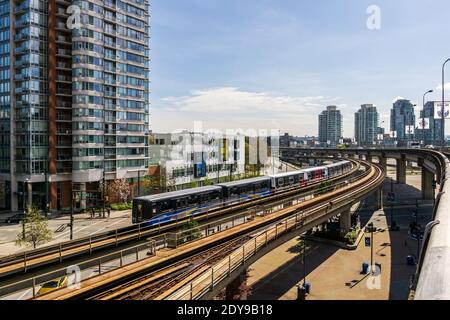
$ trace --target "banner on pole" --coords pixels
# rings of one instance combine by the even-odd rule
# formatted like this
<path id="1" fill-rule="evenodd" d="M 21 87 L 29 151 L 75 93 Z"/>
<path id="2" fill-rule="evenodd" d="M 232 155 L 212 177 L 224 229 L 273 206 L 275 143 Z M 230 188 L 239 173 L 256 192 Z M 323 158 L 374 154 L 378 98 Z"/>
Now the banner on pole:
<path id="1" fill-rule="evenodd" d="M 421 118 L 416 121 L 416 127 L 417 129 L 426 130 L 430 129 L 430 119 L 428 118 Z"/>

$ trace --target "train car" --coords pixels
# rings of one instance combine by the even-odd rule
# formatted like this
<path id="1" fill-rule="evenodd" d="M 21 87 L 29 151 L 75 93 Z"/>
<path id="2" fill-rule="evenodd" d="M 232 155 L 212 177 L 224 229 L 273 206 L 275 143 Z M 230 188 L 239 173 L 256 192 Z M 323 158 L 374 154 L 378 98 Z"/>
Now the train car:
<path id="1" fill-rule="evenodd" d="M 197 214 L 206 208 L 217 204 L 230 203 L 239 199 L 252 199 L 256 197 L 263 197 L 269 195 L 274 191 L 283 188 L 296 186 L 303 187 L 309 184 L 335 177 L 344 173 L 351 169 L 351 162 L 347 161 L 341 161 L 329 165 L 318 167 L 254 178 L 234 181 L 215 185 L 165 193 L 136 198 L 133 201 L 133 210 L 132 217 L 133 223 L 137 223 L 147 221 L 151 224 L 158 224 L 184 217 Z"/>
<path id="2" fill-rule="evenodd" d="M 279 189 L 285 187 L 294 186 L 296 185 L 301 186 L 305 186 L 307 183 L 307 175 L 305 174 L 305 170 L 301 170 L 299 171 L 295 171 L 277 174 L 269 175 L 271 179 L 271 185 L 272 189 Z"/>
<path id="3" fill-rule="evenodd" d="M 157 224 L 174 220 L 178 218 L 196 214 L 203 208 L 216 204 L 221 203 L 223 198 L 221 186 L 206 186 L 202 187 L 170 192 L 135 198 L 133 201 L 133 206 L 132 217 L 133 223 L 137 223 L 150 220 L 150 223 Z"/>
<path id="4" fill-rule="evenodd" d="M 262 176 L 264 177 L 259 177 L 217 184 L 222 187 L 223 197 L 226 201 L 231 202 L 236 199 L 249 198 L 247 199 L 258 197 L 265 196 L 271 193 L 271 178 L 266 176 Z"/>
<path id="5" fill-rule="evenodd" d="M 321 180 L 328 179 L 328 168 L 325 166 L 320 166 L 322 167 L 317 167 L 305 169 L 304 172 L 306 173 L 307 177 L 307 182 L 308 184 L 317 182 Z"/>
<path id="6" fill-rule="evenodd" d="M 350 161 L 339 161 L 341 162 L 334 163 L 326 166 L 328 169 L 328 174 L 329 178 L 333 178 L 342 174 L 350 170 L 352 166 Z"/>

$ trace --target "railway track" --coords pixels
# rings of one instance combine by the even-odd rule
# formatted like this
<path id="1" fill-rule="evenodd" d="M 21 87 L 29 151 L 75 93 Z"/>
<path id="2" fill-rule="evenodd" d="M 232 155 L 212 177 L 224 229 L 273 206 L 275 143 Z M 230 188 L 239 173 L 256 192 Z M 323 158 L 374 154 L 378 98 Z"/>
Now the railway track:
<path id="1" fill-rule="evenodd" d="M 327 207 L 331 199 L 336 207 L 343 200 L 351 203 L 371 192 L 383 182 L 386 173 L 379 167 L 365 162 L 369 166 L 369 170 L 358 180 L 330 193 L 316 197 L 311 200 L 281 210 L 277 213 L 269 215 L 232 229 L 183 245 L 170 256 L 172 270 L 167 268 L 167 263 L 158 268 L 160 260 L 163 264 L 168 258 L 155 257 L 152 261 L 127 268 L 127 270 L 114 272 L 108 277 L 104 276 L 99 280 L 91 279 L 86 282 L 80 292 L 72 291 L 66 288 L 59 290 L 36 299 L 157 299 L 163 297 L 162 292 L 169 288 L 182 284 L 213 262 L 214 258 L 206 263 L 198 264 L 196 269 L 190 264 L 180 267 L 179 262 L 186 263 L 185 259 L 192 256 L 191 252 L 205 252 L 211 248 L 232 242 L 236 239 L 243 239 L 263 228 L 275 224 L 296 214 L 300 211 L 309 212 L 305 219 L 312 219 L 315 213 Z M 228 250 L 224 249 L 223 254 L 230 251 L 233 246 Z M 218 260 L 221 254 L 216 254 Z M 162 287 L 157 290 L 158 286 Z"/>
<path id="2" fill-rule="evenodd" d="M 163 297 L 168 300 L 175 300 L 200 299 L 209 292 L 213 290 L 215 286 L 220 285 L 220 281 L 229 277 L 234 270 L 245 264 L 245 261 L 257 254 L 260 249 L 283 234 L 295 230 L 298 232 L 304 232 L 315 224 L 311 220 L 309 225 L 305 224 L 305 220 L 299 220 L 297 216 L 290 216 L 278 224 L 274 224 L 260 230 L 249 240 L 226 257 L 211 266 L 196 277 L 185 282 L 184 285 L 168 294 Z M 385 179 L 385 173 L 380 167 L 374 166 L 372 178 L 365 184 L 356 187 L 349 192 L 333 198 L 333 202 L 340 202 L 353 197 L 357 198 L 361 192 L 368 190 L 376 189 Z M 314 207 L 307 210 L 301 214 L 308 216 L 312 215 L 316 211 L 328 208 L 328 203 L 322 203 Z M 278 231 L 278 225 L 286 226 L 284 230 Z M 215 283 L 214 279 L 218 279 Z"/>
<path id="3" fill-rule="evenodd" d="M 216 246 L 198 254 L 183 260 L 161 270 L 155 273 L 148 274 L 137 279 L 120 285 L 109 290 L 88 298 L 88 300 L 151 300 L 164 297 L 164 293 L 172 288 L 176 287 L 181 282 L 200 273 L 224 257 L 250 239 L 250 236 L 244 236 Z"/>
<path id="4" fill-rule="evenodd" d="M 156 226 L 145 226 L 145 222 L 135 226 L 127 227 L 104 233 L 98 235 L 58 244 L 31 251 L 5 257 L 0 259 L 0 279 L 8 275 L 15 273 L 28 271 L 30 269 L 40 267 L 75 257 L 80 255 L 97 251 L 115 246 L 126 244 L 179 228 L 191 217 L 188 217 L 184 219 L 180 219 L 175 222 Z M 266 197 L 253 199 L 240 203 L 233 204 L 225 208 L 217 208 L 195 216 L 194 220 L 201 222 L 220 216 L 229 214 L 257 206 L 262 204 L 284 199 L 290 196 L 312 190 L 322 182 L 318 182 L 302 188 L 292 188 L 281 191 Z M 328 180 L 333 182 L 345 179 L 359 170 L 360 166 L 360 162 L 349 158 L 353 165 L 352 170 L 345 174 Z"/>

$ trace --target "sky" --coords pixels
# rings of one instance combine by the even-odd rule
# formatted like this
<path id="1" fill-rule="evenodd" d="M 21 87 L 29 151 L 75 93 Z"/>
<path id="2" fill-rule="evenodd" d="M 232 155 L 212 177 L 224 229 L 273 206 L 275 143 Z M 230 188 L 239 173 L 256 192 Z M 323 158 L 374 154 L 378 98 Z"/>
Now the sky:
<path id="1" fill-rule="evenodd" d="M 151 5 L 151 91 L 150 127 L 155 132 L 171 132 L 175 130 L 200 128 L 207 129 L 275 129 L 295 135 L 318 135 L 318 114 L 328 105 L 337 105 L 343 115 L 344 137 L 352 137 L 354 133 L 354 114 L 362 104 L 371 103 L 377 106 L 383 126 L 389 131 L 389 114 L 394 100 L 398 97 L 410 99 L 420 107 L 423 93 L 430 89 L 436 90 L 428 96 L 429 100 L 441 100 L 440 84 L 442 63 L 450 56 L 450 1 L 446 0 L 271 0 L 152 0 Z M 450 63 L 446 90 L 450 95 Z M 374 4 L 379 10 L 379 16 L 372 10 Z"/>

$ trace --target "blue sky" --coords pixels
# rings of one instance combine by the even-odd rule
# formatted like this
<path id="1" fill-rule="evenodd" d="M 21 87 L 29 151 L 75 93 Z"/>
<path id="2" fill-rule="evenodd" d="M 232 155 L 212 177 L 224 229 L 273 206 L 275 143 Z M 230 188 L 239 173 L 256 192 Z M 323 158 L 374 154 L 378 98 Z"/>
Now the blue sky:
<path id="1" fill-rule="evenodd" d="M 255 128 L 278 129 L 300 135 L 317 135 L 317 116 L 326 105 L 338 105 L 344 116 L 344 136 L 353 136 L 354 112 L 364 103 L 374 103 L 387 127 L 389 123 L 389 111 L 395 98 L 400 96 L 421 104 L 423 92 L 439 87 L 441 65 L 450 55 L 450 2 L 446 0 L 320 0 L 154 0 L 151 4 L 151 129 L 157 132 L 167 132 L 181 128 L 193 129 L 194 121 L 202 121 L 204 128 L 217 128 L 223 130 L 230 128 Z M 381 30 L 369 30 L 365 24 L 369 16 L 366 11 L 369 5 L 377 5 L 381 11 Z M 436 91 L 430 98 L 440 100 L 440 92 Z M 450 83 L 450 65 L 447 77 Z"/>

